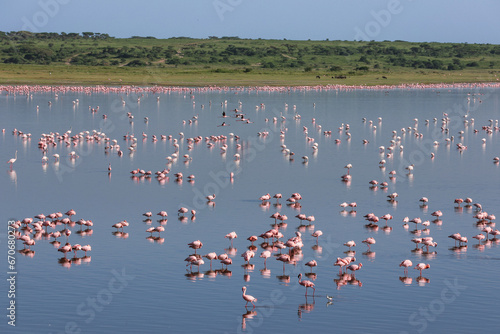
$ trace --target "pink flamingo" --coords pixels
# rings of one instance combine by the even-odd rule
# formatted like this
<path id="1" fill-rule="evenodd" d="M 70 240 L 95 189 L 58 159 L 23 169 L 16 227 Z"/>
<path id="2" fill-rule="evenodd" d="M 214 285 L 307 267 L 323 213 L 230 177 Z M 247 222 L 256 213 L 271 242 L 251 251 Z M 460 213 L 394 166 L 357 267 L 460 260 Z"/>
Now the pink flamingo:
<path id="1" fill-rule="evenodd" d="M 17 158 L 17 151 L 16 149 L 15 156 L 15 157 L 10 159 L 10 160 L 7 161 L 8 164 L 10 164 L 10 168 L 12 171 L 13 164 L 16 162 Z"/>
<path id="2" fill-rule="evenodd" d="M 248 265 L 250 260 L 250 259 L 254 257 L 255 255 L 254 251 L 248 250 L 246 251 L 241 255 L 247 263 Z"/>
<path id="3" fill-rule="evenodd" d="M 305 295 L 307 296 L 307 288 L 311 287 L 313 290 L 313 295 L 314 297 L 315 290 L 314 286 L 316 285 L 312 282 L 308 280 L 301 280 L 302 278 L 302 273 L 298 274 L 299 284 L 306 287 L 306 291 Z"/>
<path id="4" fill-rule="evenodd" d="M 460 241 L 461 237 L 460 233 L 454 233 L 454 234 L 447 236 L 450 238 L 454 239 L 455 241 L 455 247 L 456 245 L 456 241 Z"/>
<path id="5" fill-rule="evenodd" d="M 267 193 L 267 194 L 260 197 L 259 200 L 264 201 L 268 201 L 271 197 L 269 193 Z"/>
<path id="6" fill-rule="evenodd" d="M 81 250 L 85 252 L 85 256 L 87 256 L 87 252 L 92 250 L 91 246 L 89 245 L 83 245 L 85 246 L 81 246 Z"/>
<path id="7" fill-rule="evenodd" d="M 346 270 L 348 269 L 349 270 L 353 273 L 358 270 L 361 269 L 362 265 L 362 263 L 358 263 L 360 264 L 352 264 L 347 267 Z"/>
<path id="8" fill-rule="evenodd" d="M 262 252 L 260 256 L 262 258 L 264 258 L 264 266 L 266 267 L 267 258 L 271 257 L 271 252 L 267 250 L 266 250 Z"/>
<path id="9" fill-rule="evenodd" d="M 431 213 L 431 215 L 436 217 L 438 218 L 442 216 L 443 215 L 441 211 L 440 210 L 436 210 L 438 211 L 433 211 L 435 212 Z"/>
<path id="10" fill-rule="evenodd" d="M 316 237 L 317 241 L 317 245 L 318 244 L 318 240 L 319 236 L 320 236 L 324 233 L 320 230 L 317 230 L 311 234 L 311 236 Z"/>
<path id="11" fill-rule="evenodd" d="M 186 209 L 188 208 L 182 207 L 179 209 L 178 210 L 178 215 L 181 215 L 181 213 L 184 217 L 184 214 L 188 212 L 190 210 Z"/>
<path id="12" fill-rule="evenodd" d="M 380 217 L 380 218 L 386 221 L 386 225 L 388 221 L 389 220 L 393 219 L 393 216 L 389 214 L 386 214 Z"/>
<path id="13" fill-rule="evenodd" d="M 196 240 L 190 243 L 188 243 L 188 246 L 193 249 L 195 250 L 195 255 L 198 248 L 199 250 L 203 245 L 203 244 L 200 240 Z"/>
<path id="14" fill-rule="evenodd" d="M 306 264 L 305 262 L 305 265 L 310 267 L 311 268 L 311 272 L 312 272 L 313 267 L 317 266 L 317 261 L 313 260 L 311 260 L 312 261 L 308 261 Z"/>
<path id="15" fill-rule="evenodd" d="M 285 254 L 280 254 L 276 259 L 283 262 L 283 271 L 285 271 L 285 263 L 289 263 L 291 259 L 290 256 L 291 255 Z"/>
<path id="16" fill-rule="evenodd" d="M 347 175 L 350 175 L 350 169 L 352 168 L 352 164 L 348 163 L 350 164 L 348 164 L 345 166 L 343 167 L 347 169 Z"/>
<path id="17" fill-rule="evenodd" d="M 278 193 L 276 194 L 272 197 L 276 199 L 276 203 L 279 203 L 279 199 L 282 198 L 282 194 L 280 193 Z"/>
<path id="18" fill-rule="evenodd" d="M 224 265 L 226 265 L 226 269 L 227 271 L 227 266 L 230 265 L 232 265 L 232 259 L 228 257 L 226 258 L 221 260 L 221 264 Z M 219 257 L 220 259 L 220 256 Z"/>
<path id="19" fill-rule="evenodd" d="M 408 267 L 411 267 L 413 264 L 411 260 L 407 259 L 403 261 L 399 264 L 400 267 L 404 267 L 404 273 L 407 274 L 408 272 Z"/>
<path id="20" fill-rule="evenodd" d="M 366 239 L 361 242 L 367 244 L 368 248 L 369 251 L 371 245 L 376 243 L 375 239 L 372 237 L 370 237 Z"/>
<path id="21" fill-rule="evenodd" d="M 160 211 L 160 212 L 156 214 L 162 217 L 167 217 L 168 215 L 166 211 Z"/>
<path id="22" fill-rule="evenodd" d="M 76 255 L 77 251 L 82 249 L 82 246 L 79 244 L 74 244 L 72 247 L 73 252 L 74 250 L 74 255 L 76 258 Z"/>
<path id="23" fill-rule="evenodd" d="M 245 307 L 247 306 L 248 302 L 251 302 L 255 309 L 255 305 L 254 302 L 258 299 L 250 295 L 247 295 L 246 292 L 247 289 L 244 285 L 242 288 L 242 296 L 246 303 Z"/>
<path id="24" fill-rule="evenodd" d="M 246 239 L 249 240 L 252 244 L 253 245 L 256 240 L 257 242 L 258 238 L 258 237 L 254 235 L 251 236 Z"/>
<path id="25" fill-rule="evenodd" d="M 72 249 L 72 247 L 70 243 L 68 242 L 63 246 L 58 249 L 58 251 L 59 251 L 63 253 L 64 253 L 64 257 L 66 258 L 66 253 L 71 251 Z"/>
<path id="26" fill-rule="evenodd" d="M 348 248 L 351 249 L 351 248 L 356 246 L 356 243 L 352 240 L 350 241 L 349 241 L 345 243 L 344 242 L 344 246 L 350 247 Z"/>
<path id="27" fill-rule="evenodd" d="M 70 217 L 76 214 L 75 210 L 72 209 L 68 211 L 64 214 Z"/>
<path id="28" fill-rule="evenodd" d="M 430 268 L 430 264 L 420 263 L 418 264 L 413 268 L 419 270 L 420 272 L 420 276 L 422 276 L 422 270 L 424 270 Z"/>
<path id="29" fill-rule="evenodd" d="M 212 266 L 212 260 L 216 259 L 217 258 L 217 254 L 215 252 L 211 252 L 205 255 L 202 256 L 206 258 L 209 260 L 210 260 L 210 269 Z"/>
<path id="30" fill-rule="evenodd" d="M 235 233 L 234 231 L 229 233 L 224 237 L 230 239 L 231 241 L 231 248 L 233 245 L 233 239 L 237 238 L 237 236 L 236 231 Z"/>

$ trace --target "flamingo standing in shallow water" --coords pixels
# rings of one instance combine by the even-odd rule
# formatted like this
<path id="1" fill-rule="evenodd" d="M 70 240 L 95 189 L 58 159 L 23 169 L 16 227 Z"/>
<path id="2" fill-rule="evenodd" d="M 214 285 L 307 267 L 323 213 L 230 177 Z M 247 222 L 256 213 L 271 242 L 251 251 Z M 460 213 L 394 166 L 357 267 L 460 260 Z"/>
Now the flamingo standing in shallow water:
<path id="1" fill-rule="evenodd" d="M 317 266 L 317 261 L 313 260 L 310 261 L 306 263 L 305 264 L 305 265 L 310 267 L 311 269 L 311 273 L 313 268 L 313 267 Z"/>
<path id="2" fill-rule="evenodd" d="M 237 236 L 236 231 L 235 233 L 234 231 L 229 233 L 224 237 L 230 239 L 231 241 L 231 248 L 233 244 L 233 239 L 236 238 L 237 238 Z"/>
<path id="3" fill-rule="evenodd" d="M 360 264 L 353 264 L 349 265 L 346 269 L 351 270 L 352 274 L 353 273 L 358 270 L 361 269 L 362 265 L 362 263 L 358 263 Z"/>
<path id="4" fill-rule="evenodd" d="M 319 236 L 320 236 L 324 233 L 320 230 L 318 230 L 314 232 L 311 235 L 314 237 L 316 237 L 317 241 L 318 244 L 318 240 Z"/>
<path id="5" fill-rule="evenodd" d="M 416 265 L 417 266 L 413 268 L 416 269 L 418 269 L 420 272 L 420 276 L 422 276 L 422 270 L 424 270 L 430 268 L 430 264 L 420 263 Z"/>
<path id="6" fill-rule="evenodd" d="M 10 168 L 12 171 L 13 164 L 16 162 L 17 158 L 17 151 L 16 149 L 15 156 L 15 157 L 10 159 L 10 160 L 6 162 L 9 164 L 10 164 Z"/>
<path id="7" fill-rule="evenodd" d="M 247 295 L 246 292 L 247 289 L 244 285 L 242 288 L 242 296 L 245 301 L 246 301 L 246 305 L 244 306 L 247 306 L 248 302 L 251 302 L 255 309 L 255 305 L 254 302 L 258 299 L 250 295 Z"/>
<path id="8" fill-rule="evenodd" d="M 198 248 L 199 250 L 203 245 L 203 244 L 200 240 L 196 240 L 190 243 L 188 243 L 188 245 L 189 247 L 194 249 L 195 251 L 195 255 Z"/>
<path id="9" fill-rule="evenodd" d="M 356 245 L 356 243 L 352 240 L 350 241 L 349 241 L 345 243 L 344 242 L 344 246 L 350 247 L 348 248 L 351 249 L 351 247 L 355 247 Z"/>
<path id="10" fill-rule="evenodd" d="M 369 251 L 371 245 L 376 243 L 375 239 L 372 237 L 370 237 L 366 239 L 361 242 L 367 244 L 368 248 Z"/>
<path id="11" fill-rule="evenodd" d="M 217 258 L 217 254 L 214 252 L 210 252 L 212 253 L 209 253 L 205 255 L 202 256 L 206 258 L 209 260 L 210 260 L 210 269 L 212 266 L 212 260 L 213 260 Z"/>
<path id="12" fill-rule="evenodd" d="M 87 252 L 90 251 L 91 251 L 91 246 L 89 245 L 83 245 L 85 246 L 81 246 L 81 250 L 85 252 L 85 256 L 87 256 Z"/>
<path id="13" fill-rule="evenodd" d="M 63 246 L 58 249 L 58 251 L 63 252 L 66 259 L 66 253 L 71 251 L 72 249 L 72 247 L 70 243 L 68 242 Z"/>
<path id="14" fill-rule="evenodd" d="M 266 267 L 267 257 L 268 259 L 271 255 L 271 252 L 267 250 L 266 250 L 262 252 L 260 256 L 262 258 L 264 258 L 264 267 Z"/>
<path id="15" fill-rule="evenodd" d="M 314 297 L 315 290 L 314 285 L 315 287 L 315 284 L 308 280 L 301 280 L 302 276 L 301 272 L 298 276 L 299 282 L 299 284 L 306 287 L 306 291 L 305 295 L 307 296 L 307 288 L 310 287 L 313 289 L 313 295 Z"/>
<path id="16" fill-rule="evenodd" d="M 407 259 L 403 261 L 402 261 L 399 266 L 402 267 L 404 267 L 404 273 L 407 274 L 408 274 L 408 267 L 411 267 L 413 264 L 411 260 Z"/>

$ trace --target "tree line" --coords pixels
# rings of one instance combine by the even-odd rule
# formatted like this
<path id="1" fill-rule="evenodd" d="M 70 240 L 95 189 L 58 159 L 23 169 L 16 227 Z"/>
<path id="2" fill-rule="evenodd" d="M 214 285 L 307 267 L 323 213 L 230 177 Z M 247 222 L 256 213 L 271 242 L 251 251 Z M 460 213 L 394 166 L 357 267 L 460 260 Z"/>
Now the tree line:
<path id="1" fill-rule="evenodd" d="M 74 65 L 109 66 L 125 65 L 130 66 L 155 66 L 222 65 L 243 66 L 248 71 L 252 70 L 250 66 L 270 69 L 295 68 L 309 71 L 315 68 L 327 69 L 334 72 L 347 70 L 364 71 L 395 67 L 403 67 L 448 70 L 459 70 L 469 67 L 494 68 L 498 66 L 497 60 L 500 55 L 500 45 L 456 43 L 416 43 L 400 41 L 389 42 L 305 41 L 273 40 L 250 40 L 237 37 L 219 37 L 211 36 L 207 39 L 194 39 L 179 37 L 163 40 L 152 37 L 133 36 L 128 39 L 117 39 L 106 34 L 93 32 L 69 33 L 30 32 L 26 31 L 8 32 L 0 32 L 0 62 L 19 64 L 39 64 L 68 63 Z M 153 45 L 147 45 L 148 39 Z"/>

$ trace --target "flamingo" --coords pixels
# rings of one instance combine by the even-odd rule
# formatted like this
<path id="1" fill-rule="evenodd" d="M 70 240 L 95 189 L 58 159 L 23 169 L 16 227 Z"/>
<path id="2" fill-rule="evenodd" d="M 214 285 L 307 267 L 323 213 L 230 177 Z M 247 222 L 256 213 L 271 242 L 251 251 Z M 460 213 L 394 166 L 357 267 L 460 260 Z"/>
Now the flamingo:
<path id="1" fill-rule="evenodd" d="M 316 237 L 317 241 L 318 244 L 318 238 L 324 233 L 320 230 L 317 230 L 311 234 L 314 237 Z"/>
<path id="2" fill-rule="evenodd" d="M 243 286 L 242 289 L 242 296 L 246 303 L 245 307 L 247 306 L 248 302 L 251 302 L 255 309 L 255 304 L 253 303 L 257 301 L 257 298 L 254 297 L 250 295 L 245 294 L 247 289 L 246 286 Z"/>
<path id="3" fill-rule="evenodd" d="M 291 262 L 290 261 L 291 259 L 289 255 L 287 254 L 280 254 L 276 259 L 283 262 L 283 272 L 285 269 L 285 263 Z"/>
<path id="4" fill-rule="evenodd" d="M 393 216 L 389 214 L 386 214 L 380 217 L 380 218 L 385 220 L 386 222 L 387 225 L 387 221 L 393 219 Z"/>
<path id="5" fill-rule="evenodd" d="M 305 262 L 305 265 L 310 267 L 311 268 L 311 272 L 312 272 L 313 267 L 317 266 L 317 261 L 313 260 L 311 260 L 312 261 L 308 261 L 306 264 Z"/>
<path id="6" fill-rule="evenodd" d="M 456 241 L 460 241 L 461 240 L 461 236 L 460 233 L 454 233 L 454 234 L 447 236 L 450 238 L 454 239 L 455 241 L 455 247 L 456 245 Z"/>
<path id="7" fill-rule="evenodd" d="M 166 211 L 160 211 L 160 212 L 156 214 L 162 217 L 167 217 L 168 215 Z"/>
<path id="8" fill-rule="evenodd" d="M 203 244 L 200 240 L 196 240 L 190 243 L 188 243 L 188 246 L 191 248 L 195 249 L 195 255 L 197 250 L 197 249 L 201 248 L 203 245 Z"/>
<path id="9" fill-rule="evenodd" d="M 72 247 L 70 243 L 68 242 L 63 246 L 58 249 L 58 251 L 63 252 L 66 259 L 66 253 L 71 251 L 72 249 Z"/>
<path id="10" fill-rule="evenodd" d="M 358 263 L 360 264 L 353 264 L 349 265 L 346 269 L 351 270 L 352 274 L 353 273 L 358 270 L 361 269 L 362 265 L 362 263 Z"/>
<path id="11" fill-rule="evenodd" d="M 9 164 L 10 164 L 10 168 L 12 171 L 13 164 L 16 162 L 17 158 L 17 149 L 15 152 L 15 157 L 10 159 L 10 160 L 6 162 Z"/>
<path id="12" fill-rule="evenodd" d="M 231 247 L 233 244 L 233 239 L 236 238 L 237 238 L 237 236 L 236 231 L 235 233 L 234 231 L 229 233 L 224 237 L 230 239 L 231 241 Z"/>
<path id="13" fill-rule="evenodd" d="M 75 258 L 76 256 L 77 251 L 82 249 L 82 246 L 79 244 L 75 244 L 72 246 L 72 250 L 74 251 Z"/>
<path id="14" fill-rule="evenodd" d="M 188 208 L 182 207 L 179 209 L 178 210 L 178 215 L 181 215 L 182 213 L 182 216 L 190 210 L 186 209 Z"/>
<path id="15" fill-rule="evenodd" d="M 267 194 L 260 197 L 259 200 L 264 201 L 266 201 L 270 199 L 271 197 L 269 193 L 267 193 Z"/>
<path id="16" fill-rule="evenodd" d="M 302 273 L 298 274 L 299 284 L 306 287 L 306 291 L 305 295 L 307 296 L 307 288 L 310 287 L 313 289 L 313 295 L 314 297 L 315 290 L 314 285 L 315 287 L 315 284 L 308 280 L 301 280 L 302 276 Z"/>
<path id="17" fill-rule="evenodd" d="M 226 265 L 226 269 L 227 271 L 227 266 L 230 265 L 232 265 L 232 259 L 228 257 L 223 259 L 222 258 L 221 263 L 222 265 Z M 219 258 L 220 260 L 220 256 L 219 254 Z M 226 255 L 227 257 L 227 254 Z"/>
<path id="18" fill-rule="evenodd" d="M 210 269 L 212 266 L 212 260 L 216 259 L 217 258 L 217 254 L 215 252 L 211 252 L 205 255 L 202 256 L 206 258 L 209 260 L 210 260 Z"/>
<path id="19" fill-rule="evenodd" d="M 372 237 L 370 237 L 366 239 L 361 242 L 367 244 L 368 248 L 369 251 L 371 245 L 376 243 L 375 239 Z"/>
<path id="20" fill-rule="evenodd" d="M 252 246 L 254 242 L 258 240 L 258 237 L 254 235 L 251 236 L 246 239 L 248 240 L 251 242 Z"/>
<path id="21" fill-rule="evenodd" d="M 241 255 L 247 263 L 248 265 L 250 260 L 250 259 L 254 257 L 255 255 L 254 251 L 248 250 L 246 251 Z"/>
<path id="22" fill-rule="evenodd" d="M 279 203 L 279 199 L 282 198 L 282 194 L 280 193 L 278 193 L 276 194 L 272 197 L 276 199 L 276 203 Z"/>
<path id="23" fill-rule="evenodd" d="M 350 175 L 350 169 L 352 168 L 352 164 L 348 163 L 350 164 L 348 164 L 345 166 L 343 167 L 347 169 L 347 175 Z"/>
<path id="24" fill-rule="evenodd" d="M 422 276 L 422 270 L 424 270 L 430 268 L 430 264 L 420 263 L 418 264 L 413 268 L 419 270 L 420 272 L 420 276 Z"/>
<path id="25" fill-rule="evenodd" d="M 262 258 L 264 258 L 264 265 L 266 268 L 267 257 L 268 259 L 271 255 L 271 252 L 267 250 L 266 250 L 262 252 L 260 256 Z"/>
<path id="26" fill-rule="evenodd" d="M 68 211 L 64 214 L 70 217 L 76 214 L 75 210 L 72 209 Z"/>
<path id="27" fill-rule="evenodd" d="M 408 267 L 411 267 L 413 264 L 411 260 L 407 259 L 403 261 L 402 261 L 399 266 L 402 267 L 404 267 L 404 273 L 407 274 L 408 272 Z"/>
<path id="28" fill-rule="evenodd" d="M 90 245 L 83 245 L 85 246 L 81 246 L 81 250 L 85 252 L 85 256 L 87 256 L 87 252 L 92 250 Z"/>
<path id="29" fill-rule="evenodd" d="M 350 247 L 348 248 L 351 249 L 351 247 L 355 247 L 356 245 L 356 243 L 352 240 L 350 241 L 349 241 L 345 243 L 344 242 L 344 246 Z"/>

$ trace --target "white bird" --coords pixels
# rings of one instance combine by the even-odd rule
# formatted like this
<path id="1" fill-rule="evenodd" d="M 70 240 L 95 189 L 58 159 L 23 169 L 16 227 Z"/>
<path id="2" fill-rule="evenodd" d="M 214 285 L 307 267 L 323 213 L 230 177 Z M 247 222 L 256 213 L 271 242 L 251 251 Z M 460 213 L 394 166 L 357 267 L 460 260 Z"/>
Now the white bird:
<path id="1" fill-rule="evenodd" d="M 13 165 L 16 161 L 17 159 L 17 151 L 16 149 L 15 156 L 16 157 L 9 159 L 11 160 L 7 161 L 8 165 L 9 163 L 10 165 L 11 170 Z"/>

